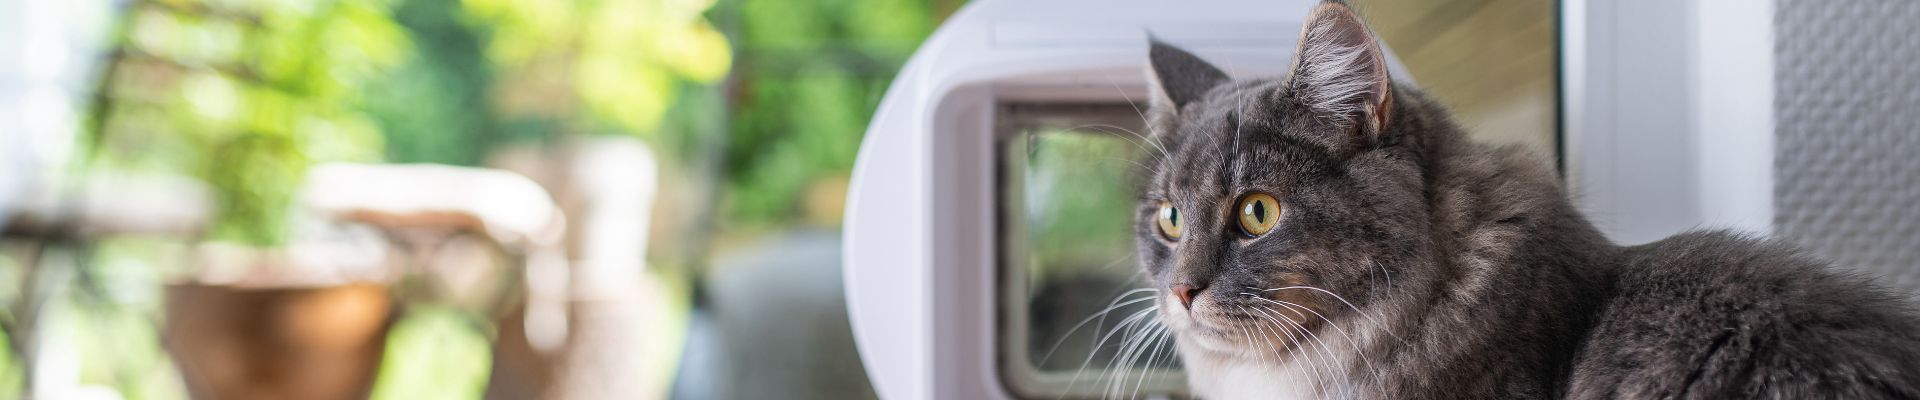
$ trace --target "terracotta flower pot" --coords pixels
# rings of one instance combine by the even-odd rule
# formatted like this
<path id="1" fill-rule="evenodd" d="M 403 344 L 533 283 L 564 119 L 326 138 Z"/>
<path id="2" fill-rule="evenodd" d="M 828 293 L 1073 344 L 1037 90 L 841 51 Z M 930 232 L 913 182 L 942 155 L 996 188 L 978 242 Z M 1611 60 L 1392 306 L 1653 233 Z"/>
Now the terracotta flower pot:
<path id="1" fill-rule="evenodd" d="M 267 399 L 312 400 L 363 399 L 369 396 L 382 356 L 385 340 L 393 319 L 394 303 L 385 287 L 377 284 L 350 284 L 304 287 L 242 286 L 189 283 L 167 286 L 164 342 L 183 375 L 193 399 Z"/>

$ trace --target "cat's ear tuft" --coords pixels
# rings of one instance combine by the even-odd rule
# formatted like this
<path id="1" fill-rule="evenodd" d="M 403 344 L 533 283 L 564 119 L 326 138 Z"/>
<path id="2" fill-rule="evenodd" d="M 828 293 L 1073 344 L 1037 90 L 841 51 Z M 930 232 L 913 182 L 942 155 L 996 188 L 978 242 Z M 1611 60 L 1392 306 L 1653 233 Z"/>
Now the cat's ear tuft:
<path id="1" fill-rule="evenodd" d="M 1184 50 L 1161 41 L 1149 35 L 1149 66 L 1148 75 L 1156 106 L 1163 104 L 1168 106 L 1169 111 L 1182 107 L 1201 96 L 1209 90 L 1229 80 L 1227 75 L 1215 66 Z"/>
<path id="2" fill-rule="evenodd" d="M 1384 55 L 1374 36 L 1351 7 L 1339 1 L 1324 1 L 1313 10 L 1304 24 L 1290 74 L 1285 85 L 1304 106 L 1332 120 L 1337 126 L 1354 129 L 1371 141 L 1383 139 L 1379 137 L 1391 116 L 1391 84 Z"/>

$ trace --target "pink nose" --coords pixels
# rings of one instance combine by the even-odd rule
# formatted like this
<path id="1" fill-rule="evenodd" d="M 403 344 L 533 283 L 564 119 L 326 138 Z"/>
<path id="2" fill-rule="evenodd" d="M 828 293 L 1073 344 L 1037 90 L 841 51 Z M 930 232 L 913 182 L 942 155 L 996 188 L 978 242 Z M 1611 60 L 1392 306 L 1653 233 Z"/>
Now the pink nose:
<path id="1" fill-rule="evenodd" d="M 1197 287 L 1187 284 L 1177 284 L 1170 287 L 1174 294 L 1184 308 L 1191 310 L 1192 304 L 1192 296 L 1203 289 L 1205 287 Z"/>

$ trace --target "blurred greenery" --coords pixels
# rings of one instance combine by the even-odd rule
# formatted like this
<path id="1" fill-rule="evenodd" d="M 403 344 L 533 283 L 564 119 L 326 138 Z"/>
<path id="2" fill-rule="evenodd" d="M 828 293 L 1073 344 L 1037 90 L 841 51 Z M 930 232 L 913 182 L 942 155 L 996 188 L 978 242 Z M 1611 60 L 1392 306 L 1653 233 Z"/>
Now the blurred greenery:
<path id="1" fill-rule="evenodd" d="M 463 22 L 460 4 L 453 0 L 401 0 L 394 8 L 395 19 L 417 44 L 417 53 L 369 87 L 368 112 L 378 121 L 386 140 L 386 157 L 392 161 L 475 165 L 481 162 L 492 145 L 509 137 L 495 113 L 488 112 L 489 91 L 493 89 L 495 68 L 485 57 L 485 43 L 490 34 L 486 26 Z"/>
<path id="2" fill-rule="evenodd" d="M 1138 144 L 1114 133 L 1050 129 L 1029 130 L 1023 192 L 1025 205 L 1024 223 L 1029 239 L 1030 272 L 1043 276 L 1076 273 L 1115 273 L 1128 277 L 1135 271 L 1130 264 L 1115 267 L 1114 255 L 1132 255 L 1134 244 L 1132 232 L 1135 191 L 1128 171 L 1138 168 L 1132 162 L 1140 156 Z"/>
<path id="3" fill-rule="evenodd" d="M 452 400 L 481 398 L 492 362 L 491 346 L 488 338 L 476 330 L 471 316 L 455 310 L 428 306 L 407 309 L 406 315 L 397 322 L 388 336 L 388 347 L 371 396 L 372 400 Z"/>
<path id="4" fill-rule="evenodd" d="M 66 337 L 72 347 L 78 351 L 78 360 L 112 360 L 114 362 L 80 366 L 80 384 L 116 389 L 123 398 L 130 400 L 164 400 L 185 398 L 176 370 L 159 341 L 159 335 L 129 335 L 128 332 L 147 332 L 155 329 L 156 320 L 151 317 L 157 313 L 158 302 L 128 303 L 115 302 L 114 306 L 103 306 L 97 302 L 114 300 L 95 298 L 79 295 L 57 303 L 49 314 L 52 319 L 49 332 Z"/>
<path id="5" fill-rule="evenodd" d="M 866 123 L 897 70 L 940 21 L 960 5 L 957 1 L 893 0 L 832 1 L 590 0 L 554 1 L 470 0 L 295 0 L 264 2 L 217 0 L 141 0 L 130 6 L 125 45 L 114 54 L 95 114 L 94 146 L 99 166 L 176 172 L 201 177 L 216 189 L 220 210 L 213 238 L 269 247 L 285 241 L 287 205 L 307 165 L 331 161 L 386 161 L 479 165 L 500 146 L 521 143 L 539 144 L 576 134 L 632 134 L 653 141 L 668 162 L 690 164 L 693 172 L 710 174 L 728 226 L 784 227 L 801 219 L 808 190 L 845 181 Z"/>
<path id="6" fill-rule="evenodd" d="M 307 166 L 321 162 L 427 162 L 476 166 L 500 146 L 522 142 L 541 144 L 569 134 L 624 134 L 655 138 L 665 111 L 687 88 L 714 83 L 727 74 L 733 56 L 725 37 L 704 19 L 711 2 L 668 0 L 491 1 L 487 0 L 136 0 L 125 5 L 114 51 L 109 55 L 83 145 L 90 150 L 87 169 L 152 171 L 198 177 L 214 189 L 217 217 L 208 239 L 268 247 L 286 243 L 291 202 Z M 181 397 L 176 376 L 157 341 L 159 267 L 142 272 L 100 267 L 93 276 L 144 282 L 95 292 L 126 299 L 65 303 L 47 329 L 78 330 L 84 383 L 113 387 L 129 398 Z M 452 311 L 418 307 L 398 322 L 375 395 L 380 398 L 478 398 L 490 363 L 488 338 Z M 165 260 L 165 251 L 109 245 L 89 256 L 101 259 Z M 19 394 L 18 365 L 0 358 L 0 393 Z M 164 376 L 165 385 L 151 382 L 149 376 Z"/>
<path id="7" fill-rule="evenodd" d="M 959 3 L 912 0 L 822 1 L 743 0 L 720 3 L 713 12 L 715 21 L 730 31 L 740 55 L 728 93 L 732 111 L 724 154 L 725 185 L 729 207 L 725 210 L 730 224 L 773 226 L 791 223 L 800 215 L 802 199 L 811 185 L 824 181 L 847 179 L 866 125 L 893 77 L 912 52 Z"/>
<path id="8" fill-rule="evenodd" d="M 114 53 L 95 113 L 99 122 L 92 137 L 100 166 L 159 170 L 199 176 L 215 189 L 219 210 L 212 238 L 271 247 L 285 242 L 287 207 L 308 164 L 330 161 L 393 161 L 477 165 L 499 145 L 520 141 L 542 141 L 565 134 L 610 133 L 656 136 L 663 116 L 684 84 L 713 83 L 726 75 L 732 56 L 726 39 L 702 17 L 711 2 L 652 0 L 510 1 L 502 0 L 299 0 L 260 2 L 210 0 L 150 0 L 131 3 L 124 45 Z M 162 152 L 146 146 L 162 142 Z"/>
<path id="9" fill-rule="evenodd" d="M 0 361 L 0 400 L 13 400 L 23 397 L 24 366 L 20 362 L 14 348 L 10 332 L 6 329 L 0 329 L 0 345 Z M 23 274 L 15 255 L 5 251 L 0 251 L 0 282 L 20 282 Z M 19 285 L 0 285 L 0 300 L 9 305 L 16 304 L 19 298 Z M 14 315 L 14 307 L 0 308 L 0 326 L 18 326 L 18 316 Z M 0 246 L 0 250 L 7 250 L 7 246 Z"/>
<path id="10" fill-rule="evenodd" d="M 23 371 L 11 349 L 0 348 L 0 400 L 11 400 L 18 399 L 22 394 L 21 379 L 23 379 Z M 0 344 L 10 340 L 7 336 L 8 332 L 0 329 Z"/>
<path id="11" fill-rule="evenodd" d="M 214 188 L 218 211 L 211 238 L 269 247 L 285 241 L 287 208 L 307 165 L 316 160 L 369 161 L 378 159 L 381 139 L 377 125 L 362 111 L 363 87 L 395 64 L 412 45 L 387 15 L 388 4 L 380 0 L 245 2 L 173 1 L 135 1 L 127 11 L 126 40 L 110 57 L 107 73 L 94 110 L 96 123 L 92 137 L 97 164 L 111 168 L 149 169 L 198 176 Z M 160 151 L 146 145 L 161 143 Z"/>
<path id="12" fill-rule="evenodd" d="M 269 0 L 133 0 L 124 4 L 80 145 L 89 151 L 82 167 L 106 171 L 134 170 L 196 177 L 213 189 L 217 214 L 207 240 L 276 248 L 289 240 L 291 205 L 307 167 L 324 162 L 420 162 L 481 166 L 506 145 L 550 146 L 574 135 L 632 135 L 655 145 L 668 172 L 694 176 L 662 179 L 663 198 L 678 190 L 708 191 L 687 203 L 696 225 L 778 229 L 806 222 L 836 224 L 838 207 L 810 207 L 804 203 L 838 201 L 866 124 L 900 66 L 943 18 L 961 6 L 959 0 Z M 57 329 L 76 333 L 84 384 L 114 387 L 130 400 L 184 397 L 157 339 L 161 282 L 188 269 L 186 249 L 133 242 L 103 243 L 82 256 L 101 280 L 59 302 Z M 485 335 L 452 311 L 416 307 L 397 324 L 376 392 L 378 398 L 473 398 L 483 387 L 489 358 Z M 0 351 L 0 400 L 19 394 L 21 367 Z M 697 274 L 698 259 L 655 265 L 689 265 L 684 273 Z"/>

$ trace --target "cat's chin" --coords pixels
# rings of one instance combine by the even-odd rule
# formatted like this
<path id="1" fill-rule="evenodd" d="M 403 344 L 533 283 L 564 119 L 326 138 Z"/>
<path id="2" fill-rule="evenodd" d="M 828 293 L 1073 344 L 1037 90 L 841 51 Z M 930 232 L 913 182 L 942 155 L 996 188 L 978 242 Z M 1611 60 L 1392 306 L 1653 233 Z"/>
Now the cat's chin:
<path id="1" fill-rule="evenodd" d="M 1197 350 L 1218 353 L 1229 354 L 1240 353 L 1242 349 L 1253 344 L 1244 341 L 1249 340 L 1245 335 L 1239 333 L 1239 328 L 1222 322 L 1208 321 L 1203 318 L 1194 318 L 1190 315 L 1168 324 L 1179 339 L 1186 342 Z"/>
<path id="2" fill-rule="evenodd" d="M 1211 353 L 1230 354 L 1240 352 L 1236 349 L 1244 347 L 1245 343 L 1236 342 L 1234 337 L 1198 329 L 1189 329 L 1184 331 L 1176 330 L 1176 334 L 1184 341 L 1199 350 Z"/>

